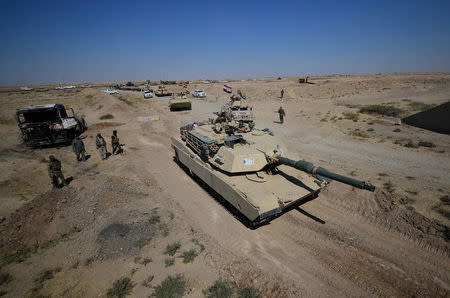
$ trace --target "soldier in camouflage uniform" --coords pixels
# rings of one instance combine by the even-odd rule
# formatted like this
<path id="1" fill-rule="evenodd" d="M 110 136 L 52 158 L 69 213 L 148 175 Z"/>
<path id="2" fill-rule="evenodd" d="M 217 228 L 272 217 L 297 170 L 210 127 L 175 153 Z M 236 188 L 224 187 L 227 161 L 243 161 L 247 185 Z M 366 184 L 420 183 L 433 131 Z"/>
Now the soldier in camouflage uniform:
<path id="1" fill-rule="evenodd" d="M 278 110 L 280 122 L 282 125 L 284 121 L 284 116 L 286 115 L 284 109 L 280 106 L 279 110 Z"/>
<path id="2" fill-rule="evenodd" d="M 61 170 L 61 162 L 58 160 L 52 155 L 50 155 L 49 158 L 48 168 L 48 172 L 54 187 L 58 187 L 59 185 L 59 179 L 61 180 L 62 184 L 62 185 L 67 186 L 67 184 Z"/>
<path id="3" fill-rule="evenodd" d="M 75 153 L 77 157 L 77 161 L 84 161 L 86 160 L 85 153 L 85 147 L 83 142 L 80 138 L 79 136 L 78 136 L 74 138 L 72 142 L 72 148 Z"/>
<path id="4" fill-rule="evenodd" d="M 99 151 L 99 152 L 103 161 L 104 160 L 107 158 L 107 146 L 106 142 L 100 133 L 98 133 L 96 137 L 96 146 Z"/>
<path id="5" fill-rule="evenodd" d="M 114 129 L 113 134 L 111 137 L 112 153 L 117 155 L 118 154 L 122 152 L 122 151 L 119 139 L 117 135 L 117 131 L 115 130 Z"/>

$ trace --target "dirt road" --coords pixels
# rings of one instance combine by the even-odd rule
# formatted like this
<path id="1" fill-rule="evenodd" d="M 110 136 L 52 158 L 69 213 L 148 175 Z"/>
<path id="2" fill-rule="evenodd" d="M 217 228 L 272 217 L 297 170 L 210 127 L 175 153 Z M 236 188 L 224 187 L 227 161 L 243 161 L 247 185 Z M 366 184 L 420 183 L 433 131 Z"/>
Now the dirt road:
<path id="1" fill-rule="evenodd" d="M 427 103 L 440 103 L 450 98 L 450 80 L 447 74 L 412 75 L 384 75 L 316 78 L 316 85 L 300 86 L 293 80 L 283 82 L 287 97 L 281 101 L 277 94 L 279 82 L 275 80 L 235 82 L 236 87 L 246 90 L 250 102 L 255 108 L 258 126 L 269 128 L 288 144 L 289 153 L 339 173 L 370 181 L 378 187 L 374 194 L 335 183 L 313 200 L 254 230 L 249 229 L 174 162 L 169 140 L 183 124 L 209 118 L 227 98 L 218 84 L 200 86 L 209 94 L 206 100 L 193 100 L 193 111 L 169 112 L 166 99 L 143 100 L 140 95 L 131 92 L 113 96 L 95 89 L 63 93 L 50 92 L 44 96 L 33 94 L 2 94 L 1 133 L 5 141 L 1 146 L 1 189 L 2 243 L 0 250 L 3 257 L 1 272 L 12 276 L 11 281 L 0 286 L 10 296 L 23 296 L 40 293 L 55 296 L 103 296 L 117 278 L 128 276 L 136 283 L 131 294 L 139 298 L 155 291 L 142 283 L 152 274 L 151 286 L 156 286 L 169 275 L 181 274 L 186 284 L 186 295 L 196 298 L 219 277 L 237 288 L 253 286 L 265 297 L 302 296 L 447 296 L 450 290 L 448 219 L 433 209 L 441 196 L 450 193 L 449 160 L 450 141 L 449 137 L 394 123 L 390 118 L 360 114 L 357 123 L 340 116 L 356 109 L 342 104 L 378 104 L 382 102 L 397 102 L 399 106 L 405 104 L 404 98 Z M 77 163 L 69 147 L 33 150 L 24 148 L 17 137 L 17 130 L 10 118 L 15 108 L 50 101 L 62 102 L 85 114 L 89 127 L 85 143 L 91 157 L 86 163 Z M 98 130 L 107 137 L 117 128 L 126 153 L 101 161 L 95 149 L 94 137 Z M 46 163 L 40 161 L 52 152 L 62 160 L 64 173 L 75 178 L 67 188 L 51 189 L 46 178 Z M 166 245 L 179 241 L 183 250 L 194 249 L 198 255 L 193 262 L 184 263 L 177 253 L 173 265 L 167 265 Z M 408 138 L 433 141 L 434 148 L 408 148 L 394 142 Z M 283 125 L 273 122 L 278 119 L 275 112 L 281 104 L 288 114 Z M 43 270 L 55 270 L 51 278 L 40 281 Z M 348 133 L 356 130 L 367 132 L 368 137 L 355 137 Z M 396 186 L 390 194 L 383 185 L 388 182 Z M 98 120 L 105 113 L 115 117 L 108 121 Z M 151 121 L 139 122 L 141 116 L 150 116 Z M 142 261 L 151 258 L 149 265 Z"/>

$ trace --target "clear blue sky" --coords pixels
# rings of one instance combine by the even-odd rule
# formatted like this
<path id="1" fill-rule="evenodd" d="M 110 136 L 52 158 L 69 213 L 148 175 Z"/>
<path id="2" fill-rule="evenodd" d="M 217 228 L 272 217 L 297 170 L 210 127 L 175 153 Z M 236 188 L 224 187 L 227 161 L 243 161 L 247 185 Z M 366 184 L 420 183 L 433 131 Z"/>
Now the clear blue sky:
<path id="1" fill-rule="evenodd" d="M 450 71 L 450 1 L 337 1 L 200 1 L 196 0 L 182 1 L 171 0 L 147 1 L 63 1 L 29 1 L 1 0 L 0 17 L 0 85 L 8 85 L 53 82 L 76 82 L 114 80 L 177 79 L 279 76 L 313 74 L 433 71 Z"/>

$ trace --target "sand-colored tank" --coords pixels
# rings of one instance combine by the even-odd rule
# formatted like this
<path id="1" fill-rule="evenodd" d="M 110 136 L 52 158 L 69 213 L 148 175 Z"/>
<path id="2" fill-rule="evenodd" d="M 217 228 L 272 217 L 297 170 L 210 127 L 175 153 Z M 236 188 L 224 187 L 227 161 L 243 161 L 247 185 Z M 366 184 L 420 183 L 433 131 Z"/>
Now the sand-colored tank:
<path id="1" fill-rule="evenodd" d="M 186 97 L 188 96 L 182 95 L 184 96 L 180 96 L 172 97 L 169 101 L 169 107 L 171 111 L 178 110 L 186 109 L 191 110 L 192 106 L 191 102 L 189 98 Z"/>
<path id="2" fill-rule="evenodd" d="M 158 89 L 155 93 L 156 96 L 161 97 L 166 96 L 170 96 L 172 95 L 172 91 L 171 93 L 165 86 L 161 86 L 161 84 L 158 88 Z"/>
<path id="3" fill-rule="evenodd" d="M 180 135 L 172 137 L 172 147 L 175 152 L 175 158 L 192 176 L 197 177 L 229 203 L 233 211 L 238 210 L 249 225 L 256 225 L 268 221 L 281 214 L 286 210 L 314 197 L 334 179 L 341 182 L 359 188 L 373 191 L 375 187 L 368 183 L 333 173 L 303 160 L 296 161 L 289 158 L 295 157 L 289 154 L 283 142 L 277 138 L 267 129 L 253 129 L 246 133 L 242 132 L 236 124 L 223 122 L 212 124 L 191 124 L 180 128 Z"/>

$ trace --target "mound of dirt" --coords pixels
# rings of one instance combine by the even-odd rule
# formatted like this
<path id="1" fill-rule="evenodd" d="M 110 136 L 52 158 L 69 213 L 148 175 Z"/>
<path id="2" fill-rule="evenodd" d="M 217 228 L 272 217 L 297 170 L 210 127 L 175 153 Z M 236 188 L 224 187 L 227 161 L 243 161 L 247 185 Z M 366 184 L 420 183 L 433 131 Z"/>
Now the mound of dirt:
<path id="1" fill-rule="evenodd" d="M 378 206 L 378 210 L 374 215 L 377 219 L 382 222 L 390 228 L 397 230 L 403 234 L 442 251 L 448 255 L 450 251 L 450 246 L 449 242 L 450 238 L 450 233 L 449 228 L 434 220 L 427 218 L 413 210 L 408 210 L 399 206 L 407 199 L 403 197 L 396 198 L 383 191 L 377 191 L 375 194 L 375 200 Z"/>
<path id="2" fill-rule="evenodd" d="M 67 208 L 66 204 L 68 203 L 67 198 L 75 196 L 75 191 L 70 188 L 65 188 L 58 190 L 52 190 L 38 196 L 13 213 L 11 217 L 4 224 L 2 228 L 2 241 L 0 245 L 0 255 L 2 256 L 24 250 L 33 249 L 37 248 L 42 243 L 49 240 L 46 228 L 53 220 L 58 210 Z M 67 232 L 69 234 L 70 228 Z"/>
<path id="3" fill-rule="evenodd" d="M 114 258 L 126 256 L 135 255 L 139 253 L 140 246 L 142 246 L 151 240 L 156 235 L 156 227 L 149 222 L 133 223 L 129 224 L 123 223 L 115 222 L 102 229 L 98 236 L 97 241 L 100 247 L 98 255 L 101 259 L 106 258 Z"/>

